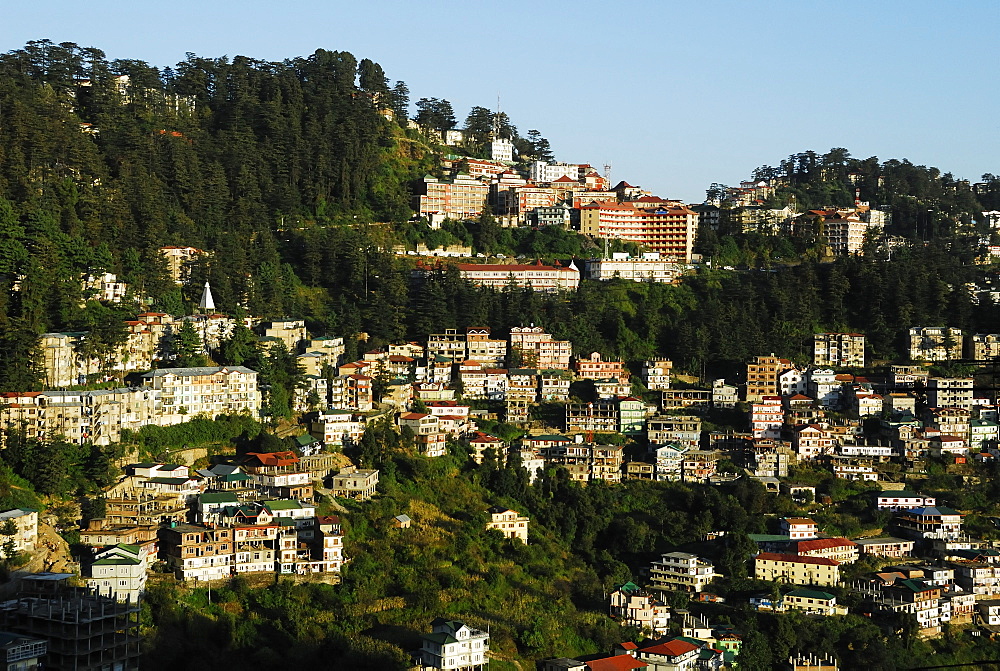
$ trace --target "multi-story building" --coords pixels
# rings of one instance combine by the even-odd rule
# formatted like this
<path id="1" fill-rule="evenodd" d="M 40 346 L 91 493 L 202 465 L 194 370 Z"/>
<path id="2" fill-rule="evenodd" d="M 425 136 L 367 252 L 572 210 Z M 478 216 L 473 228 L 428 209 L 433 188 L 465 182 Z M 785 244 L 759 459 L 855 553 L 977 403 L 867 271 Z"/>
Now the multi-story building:
<path id="1" fill-rule="evenodd" d="M 379 471 L 375 469 L 359 469 L 352 466 L 342 468 L 338 474 L 332 476 L 331 495 L 346 498 L 352 498 L 363 501 L 371 498 L 375 493 L 379 476 Z"/>
<path id="2" fill-rule="evenodd" d="M 122 602 L 94 593 L 91 589 L 71 587 L 67 582 L 74 574 L 38 573 L 26 575 L 21 579 L 17 596 L 0 604 L 0 630 L 25 636 L 7 640 L 15 645 L 7 649 L 6 669 L 27 670 L 41 667 L 29 665 L 29 661 L 43 656 L 44 668 L 56 670 L 81 669 L 117 669 L 131 671 L 139 668 L 140 645 L 139 624 L 139 604 L 132 602 Z"/>
<path id="3" fill-rule="evenodd" d="M 586 357 L 577 357 L 574 366 L 577 377 L 585 379 L 600 380 L 612 378 L 628 379 L 629 375 L 622 360 L 604 360 L 599 352 L 594 352 Z"/>
<path id="4" fill-rule="evenodd" d="M 875 493 L 875 507 L 880 510 L 888 510 L 894 512 L 919 508 L 936 506 L 936 498 L 928 496 L 921 495 L 909 490 L 887 490 Z"/>
<path id="5" fill-rule="evenodd" d="M 568 267 L 557 265 L 547 266 L 538 261 L 534 264 L 456 264 L 462 278 L 477 286 L 484 286 L 502 289 L 512 286 L 517 287 L 529 287 L 536 291 L 551 292 L 576 290 L 579 286 L 580 272 L 572 261 Z"/>
<path id="6" fill-rule="evenodd" d="M 670 380 L 672 365 L 671 360 L 647 360 L 643 362 L 641 374 L 644 383 L 649 391 L 660 391 L 670 389 Z"/>
<path id="7" fill-rule="evenodd" d="M 857 560 L 859 552 L 857 543 L 844 538 L 824 538 L 805 540 L 793 541 L 791 547 L 798 556 L 806 556 L 823 557 L 836 560 L 841 563 L 851 563 Z"/>
<path id="8" fill-rule="evenodd" d="M 666 633 L 669 620 L 670 608 L 660 600 L 647 593 L 632 582 L 628 582 L 615 588 L 610 595 L 610 613 L 611 617 L 619 620 L 622 626 L 632 626 L 650 630 L 654 635 Z"/>
<path id="9" fill-rule="evenodd" d="M 747 365 L 745 400 L 749 402 L 757 402 L 765 396 L 777 396 L 781 393 L 778 384 L 778 377 L 780 373 L 792 366 L 790 361 L 772 355 L 758 357 L 752 362 Z"/>
<path id="10" fill-rule="evenodd" d="M 144 592 L 148 574 L 150 552 L 153 544 L 140 545 L 115 545 L 96 554 L 90 566 L 90 575 L 86 580 L 88 586 L 94 589 L 96 593 L 111 597 L 118 601 L 126 601 L 136 603 Z"/>
<path id="11" fill-rule="evenodd" d="M 658 589 L 694 592 L 700 592 L 704 590 L 705 586 L 722 575 L 716 572 L 712 563 L 693 554 L 682 552 L 671 552 L 663 554 L 659 560 L 652 563 L 649 570 L 649 577 L 651 586 Z"/>
<path id="12" fill-rule="evenodd" d="M 434 178 L 429 175 L 424 177 L 420 190 L 415 196 L 417 213 L 428 220 L 432 227 L 437 227 L 446 218 L 461 220 L 478 217 L 483 211 L 489 192 L 489 185 L 467 175 L 460 174 L 451 180 Z"/>
<path id="13" fill-rule="evenodd" d="M 926 396 L 927 400 L 927 406 L 941 408 L 950 407 L 961 408 L 971 410 L 973 403 L 973 378 L 946 378 L 932 377 L 927 380 Z"/>
<path id="14" fill-rule="evenodd" d="M 188 524 L 178 524 L 160 530 L 160 551 L 169 568 L 173 569 L 180 579 L 206 580 L 228 578 L 233 570 L 235 548 L 233 538 L 233 529 L 225 527 L 212 528 Z"/>
<path id="15" fill-rule="evenodd" d="M 818 532 L 818 525 L 810 518 L 793 518 L 787 517 L 780 520 L 779 525 L 781 529 L 781 533 L 788 536 L 790 540 L 794 541 L 801 540 L 809 540 L 817 538 Z"/>
<path id="16" fill-rule="evenodd" d="M 619 414 L 617 403 L 610 401 L 598 401 L 589 403 L 570 403 L 565 406 L 565 426 L 567 431 L 572 432 L 613 433 L 619 430 Z"/>
<path id="17" fill-rule="evenodd" d="M 20 393 L 0 393 L 4 402 L 0 409 L 0 422 L 5 428 L 22 427 L 27 437 L 43 440 L 60 435 L 71 442 L 81 444 L 89 442 L 100 445 L 120 442 L 122 429 L 137 430 L 148 424 L 169 425 L 183 420 L 157 413 L 155 405 L 156 392 L 148 387 L 106 390 L 28 392 Z"/>
<path id="18" fill-rule="evenodd" d="M 507 340 L 490 338 L 491 332 L 489 327 L 467 327 L 465 341 L 466 346 L 465 359 L 475 361 L 487 366 L 502 366 L 507 356 Z"/>
<path id="19" fill-rule="evenodd" d="M 942 506 L 924 506 L 900 512 L 896 519 L 896 524 L 901 532 L 910 538 L 921 539 L 956 539 L 961 535 L 962 515 L 953 509 Z"/>
<path id="20" fill-rule="evenodd" d="M 911 327 L 909 331 L 909 356 L 911 360 L 941 361 L 961 358 L 963 349 L 963 335 L 961 329 L 946 327 Z"/>
<path id="21" fill-rule="evenodd" d="M 493 506 L 488 511 L 491 518 L 487 525 L 487 529 L 492 529 L 500 531 L 503 536 L 510 539 L 517 539 L 526 544 L 528 540 L 528 532 L 529 518 L 509 509 L 498 506 Z"/>
<path id="22" fill-rule="evenodd" d="M 967 351 L 966 356 L 968 358 L 980 361 L 991 361 L 1000 357 L 1000 333 L 994 333 L 992 334 L 975 334 L 968 337 L 966 341 Z"/>
<path id="23" fill-rule="evenodd" d="M 799 610 L 812 615 L 831 616 L 829 615 L 847 614 L 847 607 L 836 605 L 836 597 L 829 593 L 815 590 L 799 589 L 785 594 L 781 601 L 781 608 L 785 610 Z"/>
<path id="24" fill-rule="evenodd" d="M 865 336 L 858 333 L 816 333 L 814 337 L 814 364 L 818 366 L 851 367 L 863 368 L 865 364 Z"/>
<path id="25" fill-rule="evenodd" d="M 518 352 L 523 365 L 541 369 L 553 369 L 568 370 L 570 366 L 570 358 L 572 351 L 572 342 L 555 340 L 540 327 L 532 326 L 513 327 L 510 332 L 510 353 Z"/>
<path id="26" fill-rule="evenodd" d="M 780 438 L 782 427 L 784 423 L 784 413 L 780 396 L 762 396 L 760 401 L 752 404 L 750 414 L 751 430 L 754 438 L 761 438 L 776 439 Z"/>
<path id="27" fill-rule="evenodd" d="M 774 553 L 759 553 L 754 559 L 754 579 L 768 581 L 807 585 L 833 586 L 839 582 L 839 564 L 836 560 L 820 557 L 813 557 Z"/>
<path id="28" fill-rule="evenodd" d="M 662 258 L 656 253 L 644 253 L 638 258 L 631 258 L 628 253 L 620 252 L 614 252 L 611 259 L 603 258 L 593 258 L 584 262 L 584 275 L 589 279 L 603 281 L 614 279 L 620 279 L 638 282 L 673 283 L 678 279 L 683 271 L 682 266 L 672 260 Z"/>
<path id="29" fill-rule="evenodd" d="M 259 416 L 261 400 L 257 387 L 257 372 L 242 366 L 226 367 L 167 368 L 154 370 L 142 376 L 145 382 L 155 391 L 155 409 L 165 424 L 177 423 L 203 413 L 213 417 L 219 414 L 235 414 L 246 412 L 255 417 Z"/>
<path id="30" fill-rule="evenodd" d="M 626 203 L 603 202 L 597 203 L 581 204 L 581 233 L 601 238 L 613 238 L 633 242 L 676 262 L 690 263 L 694 239 L 697 228 L 698 214 L 684 206 L 666 206 L 660 205 L 647 208 L 633 202 Z"/>
<path id="31" fill-rule="evenodd" d="M 15 530 L 13 535 L 0 537 L 1 542 L 13 541 L 15 551 L 20 552 L 30 552 L 34 551 L 38 536 L 38 512 L 30 509 L 20 508 L 0 513 L 0 528 L 9 521 L 13 522 Z"/>
<path id="32" fill-rule="evenodd" d="M 172 280 L 177 284 L 184 284 L 189 280 L 192 268 L 195 263 L 205 252 L 199 249 L 193 247 L 173 246 L 159 248 L 160 253 L 165 259 L 167 266 L 167 270 Z"/>
<path id="33" fill-rule="evenodd" d="M 432 633 L 421 636 L 421 648 L 415 657 L 421 671 L 482 671 L 488 667 L 489 633 L 471 627 L 462 622 L 437 618 L 432 623 Z"/>

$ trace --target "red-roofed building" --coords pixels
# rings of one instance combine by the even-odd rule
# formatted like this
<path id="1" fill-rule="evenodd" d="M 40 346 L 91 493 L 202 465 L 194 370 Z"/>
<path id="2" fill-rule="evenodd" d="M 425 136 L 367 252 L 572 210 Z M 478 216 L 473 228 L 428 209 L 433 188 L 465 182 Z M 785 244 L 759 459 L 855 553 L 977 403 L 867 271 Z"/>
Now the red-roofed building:
<path id="1" fill-rule="evenodd" d="M 807 556 L 822 557 L 836 560 L 842 563 L 850 563 L 856 561 L 859 553 L 857 543 L 844 538 L 822 538 L 824 539 L 805 540 L 794 542 L 792 546 L 796 553 L 801 556 Z"/>
<path id="2" fill-rule="evenodd" d="M 581 232 L 595 237 L 620 239 L 636 243 L 650 251 L 657 252 L 679 262 L 690 263 L 693 245 L 699 214 L 683 206 L 652 205 L 647 207 L 637 203 L 600 202 L 586 204 L 581 203 L 580 210 Z"/>
<path id="3" fill-rule="evenodd" d="M 592 671 L 631 671 L 635 669 L 644 669 L 649 668 L 649 664 L 638 660 L 632 656 L 625 654 L 586 662 L 586 668 Z"/>
<path id="4" fill-rule="evenodd" d="M 512 284 L 519 287 L 529 287 L 537 291 L 552 292 L 573 290 L 577 289 L 580 279 L 580 272 L 571 261 L 569 268 L 557 265 L 547 266 L 538 261 L 533 264 L 456 264 L 463 278 L 478 286 L 490 286 L 502 289 Z"/>
<path id="5" fill-rule="evenodd" d="M 676 639 L 637 650 L 638 659 L 649 663 L 654 670 L 686 671 L 696 668 L 700 647 L 690 642 L 679 639 Z"/>

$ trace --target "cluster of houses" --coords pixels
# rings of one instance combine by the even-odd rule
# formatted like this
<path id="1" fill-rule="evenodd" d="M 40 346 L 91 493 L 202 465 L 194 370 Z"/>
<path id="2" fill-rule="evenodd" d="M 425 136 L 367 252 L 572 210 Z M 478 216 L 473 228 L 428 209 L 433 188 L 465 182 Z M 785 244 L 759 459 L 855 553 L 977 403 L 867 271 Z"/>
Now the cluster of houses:
<path id="1" fill-rule="evenodd" d="M 810 518 L 781 518 L 777 534 L 754 534 L 749 537 L 758 547 L 749 559 L 754 579 L 778 583 L 778 591 L 753 595 L 748 600 L 752 609 L 778 612 L 795 610 L 816 616 L 845 615 L 849 610 L 828 589 L 833 587 L 851 590 L 861 597 L 857 613 L 900 612 L 911 614 L 925 635 L 937 634 L 945 623 L 976 623 L 989 627 L 995 624 L 1000 593 L 1000 551 L 961 535 L 961 515 L 946 507 L 934 506 L 934 499 L 899 490 L 874 494 L 872 506 L 896 512 L 892 526 L 900 537 L 850 539 L 820 535 L 818 525 Z M 711 592 L 711 582 L 720 577 L 710 560 L 688 552 L 669 552 L 648 566 L 645 588 L 631 582 L 616 587 L 609 596 L 610 615 L 624 625 L 636 626 L 652 637 L 666 633 L 672 610 L 667 604 L 666 591 L 682 591 L 703 602 L 721 600 Z M 878 558 L 888 566 L 848 582 L 841 576 L 841 567 L 866 555 Z"/>

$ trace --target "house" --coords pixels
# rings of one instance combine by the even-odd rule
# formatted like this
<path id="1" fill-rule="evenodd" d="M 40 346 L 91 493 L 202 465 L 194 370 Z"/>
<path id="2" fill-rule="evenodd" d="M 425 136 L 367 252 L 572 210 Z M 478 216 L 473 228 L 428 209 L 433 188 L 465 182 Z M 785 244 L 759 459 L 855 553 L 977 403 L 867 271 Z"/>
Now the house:
<path id="1" fill-rule="evenodd" d="M 700 593 L 714 579 L 723 576 L 716 572 L 712 563 L 691 553 L 681 552 L 672 552 L 661 555 L 660 560 L 652 562 L 649 571 L 650 586 L 660 589 Z"/>
<path id="2" fill-rule="evenodd" d="M 825 538 L 808 540 L 792 541 L 792 549 L 800 556 L 823 557 L 836 560 L 841 563 L 851 563 L 857 560 L 859 551 L 856 543 L 844 538 Z"/>
<path id="3" fill-rule="evenodd" d="M 374 496 L 379 477 L 379 471 L 375 469 L 358 469 L 352 466 L 341 468 L 340 472 L 332 476 L 331 492 L 334 497 L 351 498 L 361 501 L 367 500 Z"/>
<path id="4" fill-rule="evenodd" d="M 953 509 L 942 506 L 925 506 L 902 511 L 896 517 L 896 525 L 906 536 L 917 539 L 956 539 L 961 535 L 962 515 Z"/>
<path id="5" fill-rule="evenodd" d="M 153 544 L 139 545 L 129 545 L 119 544 L 106 549 L 96 554 L 89 568 L 90 576 L 86 578 L 86 584 L 98 593 L 113 598 L 117 601 L 137 603 L 145 590 L 149 565 L 150 548 Z"/>
<path id="6" fill-rule="evenodd" d="M 924 496 L 909 490 L 890 490 L 878 492 L 874 495 L 875 501 L 875 507 L 880 510 L 887 510 L 895 512 L 901 510 L 907 510 L 920 507 L 932 507 L 936 505 L 936 500 L 934 497 Z"/>
<path id="7" fill-rule="evenodd" d="M 669 617 L 669 608 L 661 601 L 647 593 L 632 582 L 628 582 L 615 588 L 610 595 L 610 613 L 611 617 L 619 620 L 622 626 L 634 626 L 651 631 L 654 635 L 666 633 Z"/>
<path id="8" fill-rule="evenodd" d="M 835 596 L 826 592 L 806 589 L 798 589 L 785 594 L 781 602 L 783 609 L 790 610 L 800 610 L 808 614 L 828 616 L 833 615 L 842 615 L 847 613 L 847 608 L 843 606 L 837 606 Z"/>
<path id="9" fill-rule="evenodd" d="M 912 554 L 914 546 L 914 541 L 890 537 L 858 539 L 855 541 L 861 554 L 898 558 Z"/>
<path id="10" fill-rule="evenodd" d="M 432 623 L 432 633 L 421 636 L 421 647 L 414 657 L 421 671 L 443 670 L 454 671 L 481 671 L 488 667 L 489 633 L 470 627 L 463 622 L 437 618 Z"/>
<path id="11" fill-rule="evenodd" d="M 779 523 L 780 533 L 786 535 L 792 540 L 806 540 L 816 538 L 818 533 L 818 527 L 815 521 L 809 518 L 791 518 L 787 517 L 781 519 Z"/>
<path id="12" fill-rule="evenodd" d="M 11 535 L 0 535 L 0 542 L 12 541 L 16 552 L 30 552 L 34 551 L 38 536 L 38 512 L 34 510 L 25 508 L 19 508 L 0 513 L 0 531 L 8 522 L 12 522 L 15 533 Z"/>
<path id="13" fill-rule="evenodd" d="M 503 536 L 510 539 L 518 539 L 527 545 L 528 539 L 528 532 L 529 518 L 521 515 L 515 511 L 498 506 L 494 506 L 487 511 L 490 515 L 491 519 L 487 524 L 487 529 L 494 529 L 500 531 Z"/>
<path id="14" fill-rule="evenodd" d="M 0 663 L 4 664 L 6 669 L 13 671 L 32 671 L 44 669 L 43 661 L 46 657 L 48 650 L 48 642 L 46 638 L 5 631 L 0 631 Z"/>
<path id="15" fill-rule="evenodd" d="M 1000 599 L 992 599 L 990 600 L 984 600 L 977 602 L 978 611 L 982 622 L 987 625 L 994 626 L 1000 625 Z"/>
<path id="16" fill-rule="evenodd" d="M 653 671 L 689 671 L 696 668 L 701 647 L 691 642 L 677 638 L 666 642 L 640 649 L 636 653 L 636 657 L 641 661 L 649 663 L 648 670 Z"/>
<path id="17" fill-rule="evenodd" d="M 839 567 L 840 563 L 835 560 L 819 557 L 802 557 L 797 555 L 773 553 L 760 553 L 754 559 L 754 579 L 805 585 L 833 586 L 839 582 Z"/>
<path id="18" fill-rule="evenodd" d="M 161 557 L 166 561 L 168 567 L 174 570 L 178 578 L 184 580 L 191 579 L 200 580 L 229 578 L 232 572 L 235 548 L 233 540 L 233 529 L 224 527 L 215 528 L 186 524 L 178 524 L 159 531 Z"/>

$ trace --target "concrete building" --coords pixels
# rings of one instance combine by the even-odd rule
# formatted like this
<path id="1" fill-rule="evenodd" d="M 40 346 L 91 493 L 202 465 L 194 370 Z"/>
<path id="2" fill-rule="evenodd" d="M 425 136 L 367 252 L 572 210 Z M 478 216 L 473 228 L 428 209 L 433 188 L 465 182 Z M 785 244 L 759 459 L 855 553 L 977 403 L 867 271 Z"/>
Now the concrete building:
<path id="1" fill-rule="evenodd" d="M 530 521 L 528 517 L 521 515 L 515 511 L 498 506 L 493 506 L 488 511 L 491 518 L 487 525 L 487 529 L 494 529 L 499 531 L 505 537 L 511 539 L 517 539 L 526 544 L 528 541 L 528 526 Z"/>
<path id="2" fill-rule="evenodd" d="M 439 618 L 432 621 L 432 633 L 421 636 L 421 647 L 415 657 L 421 671 L 481 671 L 487 668 L 489 659 L 489 634 L 485 632 L 471 627 L 460 621 L 452 621 Z"/>
<path id="3" fill-rule="evenodd" d="M 510 353 L 517 351 L 522 361 L 522 365 L 540 369 L 550 369 L 569 370 L 572 350 L 572 342 L 554 340 L 550 334 L 544 332 L 543 327 L 527 326 L 513 327 L 510 332 Z"/>
<path id="4" fill-rule="evenodd" d="M 419 192 L 415 195 L 416 209 L 420 216 L 425 217 L 435 229 L 447 218 L 462 220 L 478 217 L 484 209 L 489 191 L 489 185 L 468 175 L 459 174 L 452 180 L 440 179 L 427 175 L 423 179 Z"/>
<path id="5" fill-rule="evenodd" d="M 644 207 L 637 203 L 600 202 L 581 205 L 581 233 L 601 238 L 614 238 L 636 243 L 651 252 L 659 253 L 661 257 L 681 263 L 690 263 L 694 239 L 698 222 L 698 213 L 680 205 L 656 205 Z"/>
<path id="6" fill-rule="evenodd" d="M 828 586 L 835 586 L 839 581 L 839 561 L 820 557 L 803 557 L 790 554 L 768 553 L 759 553 L 754 560 L 754 579 L 794 584 Z"/>
<path id="7" fill-rule="evenodd" d="M 456 264 L 462 278 L 477 286 L 485 286 L 503 289 L 511 286 L 522 287 L 529 287 L 537 291 L 547 292 L 572 291 L 578 288 L 581 274 L 572 261 L 568 267 L 556 265 L 549 266 L 538 262 L 534 264 Z"/>
<path id="8" fill-rule="evenodd" d="M 603 258 L 593 258 L 584 262 L 584 274 L 586 278 L 601 281 L 607 281 L 613 279 L 620 279 L 638 282 L 673 283 L 678 279 L 683 271 L 682 266 L 670 259 L 663 258 L 657 253 L 643 253 L 639 258 L 631 258 L 628 253 L 620 252 L 614 252 L 611 259 Z"/>
<path id="9" fill-rule="evenodd" d="M 236 414 L 247 411 L 252 417 L 259 417 L 261 398 L 257 386 L 257 372 L 242 366 L 224 367 L 168 368 L 154 370 L 142 376 L 144 380 L 155 392 L 155 408 L 163 424 L 179 423 L 199 414 L 204 413 L 211 417 L 221 414 Z"/>
<path id="10" fill-rule="evenodd" d="M 658 589 L 693 592 L 701 592 L 708 584 L 721 575 L 716 572 L 712 563 L 693 554 L 682 552 L 670 552 L 662 555 L 660 559 L 652 563 L 649 570 L 649 577 L 651 586 Z"/>
<path id="11" fill-rule="evenodd" d="M 816 333 L 814 337 L 814 364 L 818 366 L 849 367 L 863 368 L 865 364 L 865 336 L 858 333 Z"/>
<path id="12" fill-rule="evenodd" d="M 909 331 L 909 356 L 911 360 L 936 361 L 942 361 L 962 358 L 963 348 L 963 335 L 961 329 L 946 327 L 911 327 Z"/>

